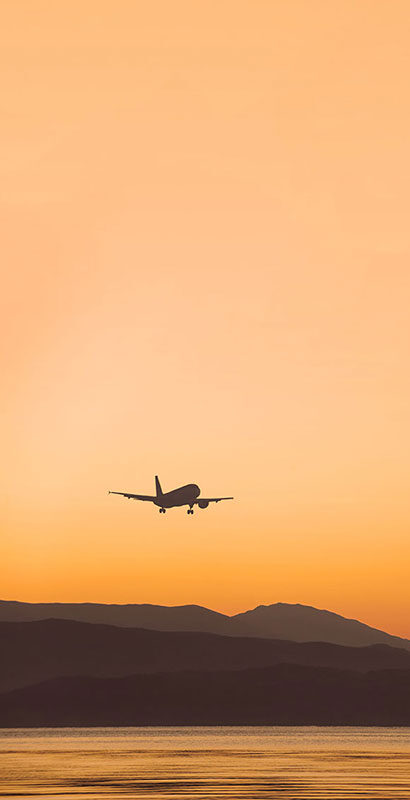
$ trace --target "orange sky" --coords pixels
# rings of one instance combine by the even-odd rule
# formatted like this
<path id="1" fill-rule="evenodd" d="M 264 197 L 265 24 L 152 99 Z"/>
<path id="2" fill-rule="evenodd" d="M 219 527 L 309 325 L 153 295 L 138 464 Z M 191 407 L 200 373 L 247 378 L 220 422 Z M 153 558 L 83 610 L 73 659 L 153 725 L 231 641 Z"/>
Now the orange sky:
<path id="1" fill-rule="evenodd" d="M 410 637 L 409 561 L 410 387 L 409 153 L 410 5 L 403 0 L 314 0 L 198 1 L 10 0 L 3 3 L 0 39 L 2 125 L 0 182 L 2 274 L 1 340 L 2 344 L 0 565 L 2 598 L 26 600 L 198 603 L 231 613 L 266 602 L 302 602 L 339 612 Z M 107 495 L 107 489 L 151 492 L 157 471 L 165 489 L 195 480 L 206 494 L 234 494 L 237 499 L 188 516 L 183 509 L 159 515 L 156 508 Z"/>

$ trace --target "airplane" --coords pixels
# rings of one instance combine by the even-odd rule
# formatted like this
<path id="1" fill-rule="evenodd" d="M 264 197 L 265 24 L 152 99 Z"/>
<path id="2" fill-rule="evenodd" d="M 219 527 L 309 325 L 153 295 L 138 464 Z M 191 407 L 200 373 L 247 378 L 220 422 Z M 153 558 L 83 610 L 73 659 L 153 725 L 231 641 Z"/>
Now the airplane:
<path id="1" fill-rule="evenodd" d="M 199 497 L 200 493 L 200 489 L 198 485 L 194 484 L 189 484 L 165 493 L 162 490 L 158 476 L 155 476 L 156 494 L 155 496 L 144 495 L 113 491 L 109 491 L 109 493 L 121 495 L 129 499 L 133 499 L 152 502 L 159 507 L 159 513 L 165 514 L 167 508 L 171 508 L 179 506 L 188 505 L 187 514 L 194 514 L 193 506 L 197 504 L 199 508 L 204 509 L 208 507 L 209 503 L 213 502 L 217 503 L 223 500 L 235 499 L 232 497 L 223 497 L 205 498 Z"/>

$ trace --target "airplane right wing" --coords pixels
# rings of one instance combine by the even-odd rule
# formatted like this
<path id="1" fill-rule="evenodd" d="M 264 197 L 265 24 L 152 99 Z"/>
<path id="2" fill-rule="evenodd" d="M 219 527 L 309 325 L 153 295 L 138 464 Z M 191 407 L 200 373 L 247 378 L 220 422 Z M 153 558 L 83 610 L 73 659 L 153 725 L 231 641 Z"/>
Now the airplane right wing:
<path id="1" fill-rule="evenodd" d="M 205 498 L 199 496 L 195 501 L 196 504 L 199 504 L 200 502 L 204 502 L 208 503 L 213 502 L 217 503 L 223 500 L 227 500 L 234 499 L 233 497 L 225 497 Z"/>
<path id="2" fill-rule="evenodd" d="M 129 493 L 120 492 L 112 491 L 107 492 L 110 494 L 110 493 L 120 495 L 125 497 L 128 499 L 134 499 L 144 501 L 149 501 L 153 502 L 157 499 L 156 496 L 140 495 Z"/>

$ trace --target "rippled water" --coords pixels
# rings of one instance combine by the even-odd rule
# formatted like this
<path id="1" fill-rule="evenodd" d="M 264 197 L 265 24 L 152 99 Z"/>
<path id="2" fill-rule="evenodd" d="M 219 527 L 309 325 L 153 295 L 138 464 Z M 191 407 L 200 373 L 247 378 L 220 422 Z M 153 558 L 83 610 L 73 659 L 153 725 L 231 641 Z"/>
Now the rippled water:
<path id="1" fill-rule="evenodd" d="M 0 730 L 0 797 L 17 797 L 104 798 L 111 795 L 123 798 L 193 798 L 200 800 L 211 798 L 253 800 L 276 798 L 283 800 L 374 798 L 410 800 L 410 728 L 294 728 L 290 727 L 238 728 L 216 728 L 133 728 Z"/>

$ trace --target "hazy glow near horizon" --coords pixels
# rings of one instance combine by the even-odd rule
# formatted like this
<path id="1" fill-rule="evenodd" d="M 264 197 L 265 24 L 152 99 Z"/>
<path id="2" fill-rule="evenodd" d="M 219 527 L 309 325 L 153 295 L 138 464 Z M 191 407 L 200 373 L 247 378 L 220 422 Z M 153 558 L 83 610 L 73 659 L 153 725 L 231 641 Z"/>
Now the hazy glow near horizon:
<path id="1" fill-rule="evenodd" d="M 0 33 L 3 86 L 1 191 L 2 239 L 2 330 L 1 591 L 4 598 L 35 601 L 198 603 L 230 614 L 264 602 L 299 602 L 326 608 L 410 637 L 409 559 L 410 390 L 409 149 L 410 5 L 406 2 L 287 0 L 244 2 L 121 2 L 17 0 L 4 6 Z M 194 480 L 205 494 L 233 494 L 237 499 L 188 516 L 183 509 L 160 515 L 155 507 L 107 495 L 107 489 L 152 493 L 155 472 L 166 489 Z"/>

